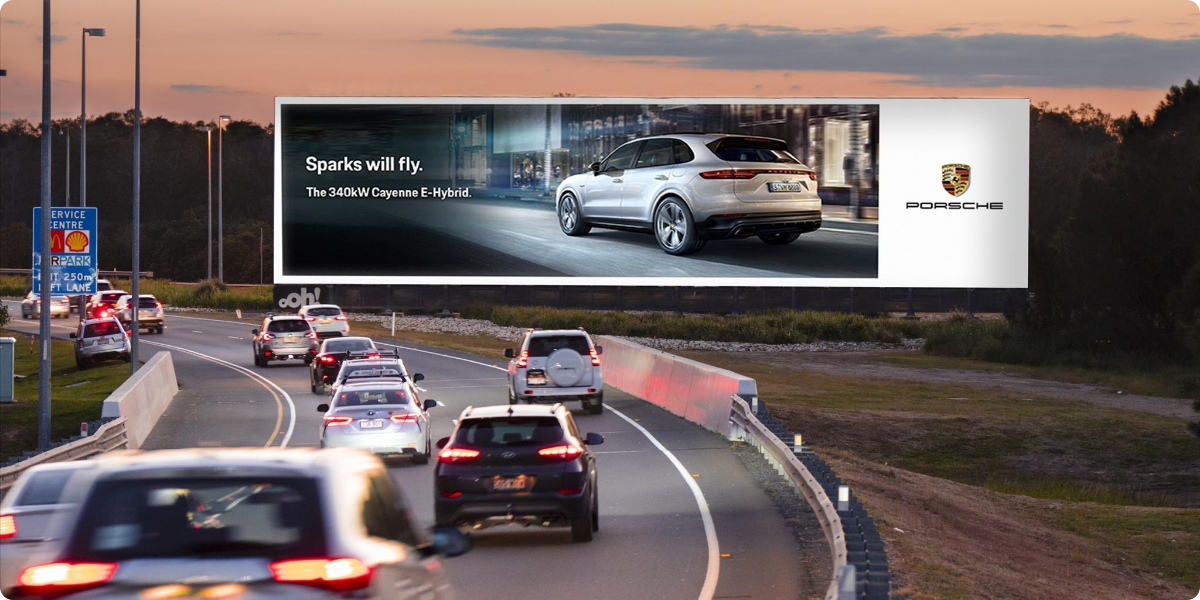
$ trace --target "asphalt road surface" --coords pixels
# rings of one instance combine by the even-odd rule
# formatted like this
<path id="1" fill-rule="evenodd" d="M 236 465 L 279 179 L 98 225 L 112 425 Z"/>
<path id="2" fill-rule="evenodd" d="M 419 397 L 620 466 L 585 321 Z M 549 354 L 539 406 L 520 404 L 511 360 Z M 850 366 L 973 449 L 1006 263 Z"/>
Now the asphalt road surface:
<path id="1" fill-rule="evenodd" d="M 664 254 L 650 234 L 600 229 L 580 238 L 562 234 L 552 207 L 546 203 L 491 199 L 471 200 L 388 200 L 291 198 L 285 215 L 284 262 L 288 274 L 302 275 L 420 276 L 424 275 L 467 276 L 680 277 L 807 277 L 876 278 L 878 273 L 878 237 L 874 232 L 842 230 L 834 221 L 786 246 L 767 246 L 756 237 L 709 242 L 699 253 L 680 257 Z M 327 240 L 337 240 L 337 250 L 332 252 Z"/>
<path id="2" fill-rule="evenodd" d="M 595 417 L 573 409 L 581 430 L 604 434 L 606 443 L 596 448 L 600 472 L 600 531 L 592 543 L 572 544 L 568 529 L 501 527 L 473 534 L 475 546 L 467 555 L 445 561 L 446 574 L 462 599 L 595 598 L 661 599 L 748 598 L 790 599 L 801 597 L 804 563 L 788 526 L 721 437 L 612 388 L 606 390 L 607 411 Z M 321 416 L 315 407 L 326 400 L 310 392 L 307 367 L 300 361 L 253 367 L 250 338 L 253 324 L 169 314 L 164 335 L 141 335 L 143 362 L 159 351 L 172 351 L 181 390 L 144 445 L 146 449 L 249 446 L 316 447 Z M 411 371 L 425 374 L 423 397 L 440 399 L 448 407 L 432 410 L 434 440 L 450 434 L 453 419 L 466 407 L 506 403 L 504 362 L 426 346 L 395 346 Z M 390 471 L 420 519 L 432 526 L 432 465 L 395 465 Z M 55 337 L 67 338 L 75 320 L 53 320 Z M 10 328 L 35 333 L 38 322 L 17 319 Z"/>

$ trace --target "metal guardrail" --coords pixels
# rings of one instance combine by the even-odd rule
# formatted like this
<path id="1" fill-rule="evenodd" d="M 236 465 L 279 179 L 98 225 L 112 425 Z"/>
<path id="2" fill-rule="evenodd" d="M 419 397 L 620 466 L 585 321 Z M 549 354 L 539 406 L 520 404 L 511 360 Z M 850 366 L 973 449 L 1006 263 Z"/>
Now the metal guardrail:
<path id="1" fill-rule="evenodd" d="M 42 464 L 84 459 L 110 451 L 127 447 L 126 418 L 120 417 L 104 424 L 93 433 L 83 438 L 55 447 L 16 464 L 0 468 L 0 494 L 8 490 L 24 471 L 31 467 Z"/>
<path id="2" fill-rule="evenodd" d="M 805 465 L 798 460 L 792 450 L 760 421 L 745 400 L 735 394 L 731 414 L 732 429 L 731 438 L 740 437 L 739 433 L 748 437 L 747 441 L 756 447 L 779 469 L 784 473 L 809 504 L 819 521 L 829 545 L 832 559 L 833 574 L 825 595 L 826 600 L 842 600 L 856 597 L 854 567 L 847 564 L 847 548 L 843 526 L 836 506 Z M 844 595 L 843 590 L 849 591 L 850 596 Z"/>

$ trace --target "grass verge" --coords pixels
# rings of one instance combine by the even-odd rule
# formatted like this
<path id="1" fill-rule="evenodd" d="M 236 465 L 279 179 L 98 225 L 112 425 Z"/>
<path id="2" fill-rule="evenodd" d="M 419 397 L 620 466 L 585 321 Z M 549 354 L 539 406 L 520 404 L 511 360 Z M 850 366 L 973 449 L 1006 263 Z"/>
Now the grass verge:
<path id="1" fill-rule="evenodd" d="M 128 378 L 129 366 L 120 360 L 101 363 L 83 371 L 78 370 L 75 365 L 72 343 L 55 339 L 52 343 L 51 370 L 51 440 L 58 441 L 78 434 L 80 423 L 100 419 L 102 401 Z M 6 462 L 9 458 L 37 448 L 39 363 L 36 346 L 31 349 L 29 341 L 32 337 L 20 332 L 5 330 L 0 335 L 17 337 L 15 373 L 24 377 L 16 381 L 15 390 L 16 403 L 0 405 L 0 420 L 3 424 L 0 434 L 0 463 Z"/>
<path id="2" fill-rule="evenodd" d="M 196 284 L 186 283 L 177 283 L 163 279 L 142 279 L 139 283 L 139 293 L 153 295 L 166 304 L 173 307 L 256 310 L 270 310 L 273 306 L 273 285 L 253 286 L 240 286 L 224 288 L 201 282 Z M 23 297 L 28 291 L 28 283 L 26 278 L 21 276 L 0 276 L 0 296 Z M 111 279 L 111 284 L 117 289 L 130 290 L 131 282 L 127 279 Z"/>

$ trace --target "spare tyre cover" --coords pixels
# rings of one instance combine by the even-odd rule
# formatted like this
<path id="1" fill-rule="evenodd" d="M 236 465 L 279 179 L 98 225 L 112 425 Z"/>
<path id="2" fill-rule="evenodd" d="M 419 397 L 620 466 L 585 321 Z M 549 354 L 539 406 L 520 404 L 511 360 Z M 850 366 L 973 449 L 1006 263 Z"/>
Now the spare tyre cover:
<path id="1" fill-rule="evenodd" d="M 586 364 L 582 356 L 577 352 L 568 348 L 562 348 L 553 352 L 548 356 L 545 370 L 550 379 L 557 387 L 570 387 L 576 385 L 583 377 L 586 368 Z"/>

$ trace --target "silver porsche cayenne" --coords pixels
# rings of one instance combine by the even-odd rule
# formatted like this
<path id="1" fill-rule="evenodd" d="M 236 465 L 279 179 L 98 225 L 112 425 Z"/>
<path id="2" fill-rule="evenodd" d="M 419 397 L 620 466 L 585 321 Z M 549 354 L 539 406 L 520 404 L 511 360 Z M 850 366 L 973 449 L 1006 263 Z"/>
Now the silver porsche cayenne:
<path id="1" fill-rule="evenodd" d="M 783 139 L 725 134 L 665 134 L 630 141 L 614 150 L 602 161 L 592 164 L 589 171 L 566 178 L 557 189 L 557 215 L 562 231 L 569 236 L 585 235 L 594 227 L 650 231 L 667 254 L 682 255 L 699 251 L 708 240 L 757 237 L 769 245 L 785 245 L 822 226 L 822 206 L 815 172 L 792 155 Z"/>

